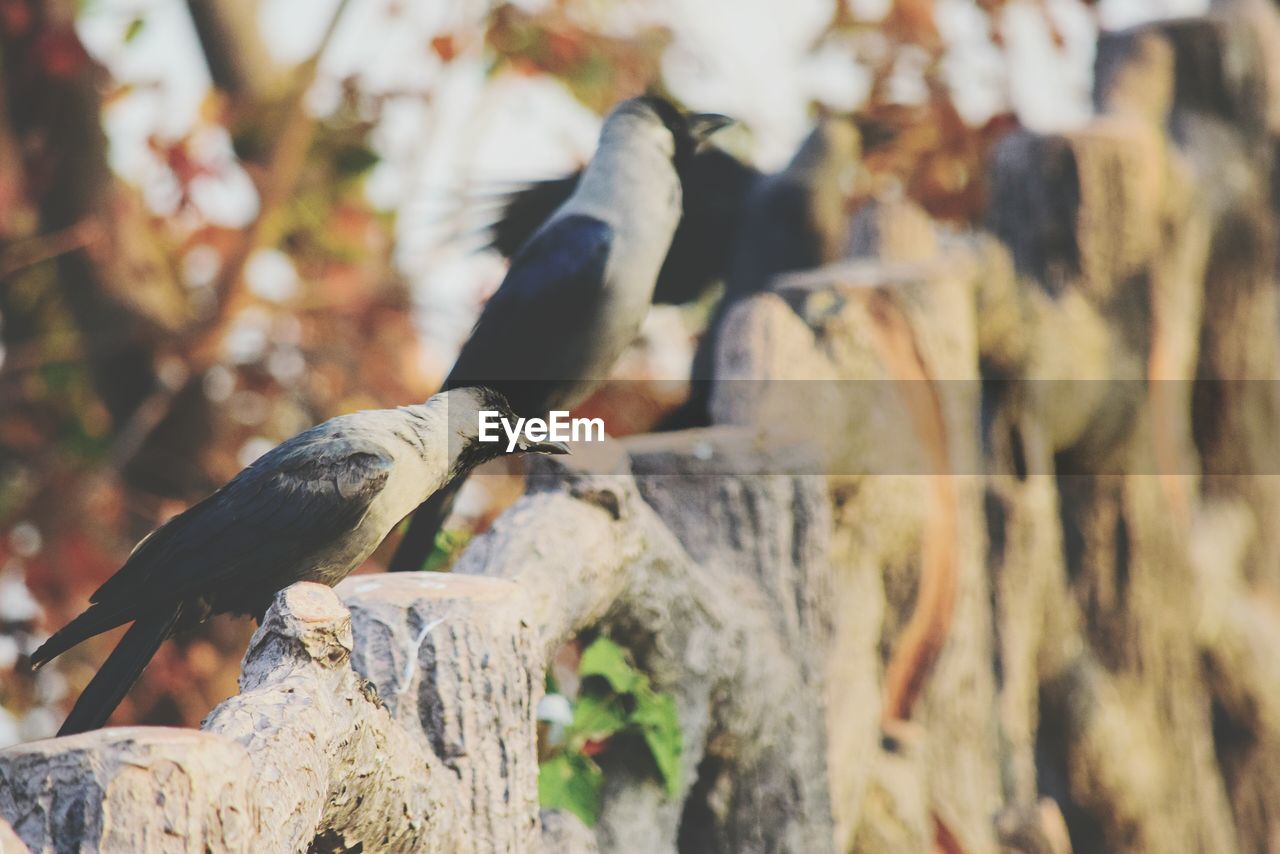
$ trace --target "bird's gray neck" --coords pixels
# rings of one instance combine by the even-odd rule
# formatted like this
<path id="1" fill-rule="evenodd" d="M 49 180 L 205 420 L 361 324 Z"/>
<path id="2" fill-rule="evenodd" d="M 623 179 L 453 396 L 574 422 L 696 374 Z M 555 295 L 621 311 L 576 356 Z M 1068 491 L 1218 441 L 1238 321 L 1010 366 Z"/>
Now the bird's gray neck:
<path id="1" fill-rule="evenodd" d="M 444 437 L 444 418 L 427 403 L 414 403 L 410 406 L 400 406 L 395 409 L 404 417 L 404 422 L 410 429 L 404 431 L 403 441 L 421 451 L 424 458 L 431 447 Z"/>
<path id="2" fill-rule="evenodd" d="M 656 217 L 662 220 L 673 214 L 677 219 L 681 202 L 679 179 L 672 162 L 673 141 L 665 128 L 638 117 L 624 115 L 611 117 L 602 132 L 597 152 L 586 168 L 566 212 L 587 214 L 617 225 L 632 227 L 643 220 Z"/>
<path id="3" fill-rule="evenodd" d="M 406 430 L 397 431 L 397 436 L 403 444 L 416 453 L 423 461 L 446 469 L 459 450 L 454 446 L 460 444 L 450 431 L 447 414 L 440 402 L 433 399 L 426 403 L 398 407 L 396 411 L 401 415 Z"/>
<path id="4" fill-rule="evenodd" d="M 411 428 L 411 435 L 403 438 L 432 469 L 438 471 L 448 479 L 466 472 L 479 463 L 496 456 L 491 447 L 478 444 L 474 438 L 478 427 L 479 412 L 475 408 L 447 404 L 440 396 L 428 400 L 425 404 L 401 407 Z"/>

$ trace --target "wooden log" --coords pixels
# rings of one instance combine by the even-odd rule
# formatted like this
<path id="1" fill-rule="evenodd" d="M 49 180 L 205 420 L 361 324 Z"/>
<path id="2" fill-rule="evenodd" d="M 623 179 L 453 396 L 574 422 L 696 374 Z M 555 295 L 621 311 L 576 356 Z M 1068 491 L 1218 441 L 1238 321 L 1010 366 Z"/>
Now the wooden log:
<path id="1" fill-rule="evenodd" d="M 97 851 L 111 852 L 214 851 L 246 852 L 263 849 L 255 847 L 262 818 L 252 793 L 258 773 L 247 751 L 231 740 L 209 733 L 149 727 L 126 727 L 28 743 L 7 749 L 0 760 L 0 813 L 26 845 L 34 852 Z"/>
<path id="2" fill-rule="evenodd" d="M 250 643 L 241 672 L 241 693 L 215 708 L 204 723 L 204 730 L 235 740 L 247 750 L 256 770 L 250 782 L 261 817 L 255 842 L 263 850 L 299 850 L 312 845 L 339 850 L 359 844 L 384 850 L 463 851 L 470 837 L 455 823 L 460 811 L 456 779 L 432 753 L 397 726 L 375 692 L 351 667 L 352 633 L 350 615 L 330 588 L 305 582 L 282 590 Z"/>

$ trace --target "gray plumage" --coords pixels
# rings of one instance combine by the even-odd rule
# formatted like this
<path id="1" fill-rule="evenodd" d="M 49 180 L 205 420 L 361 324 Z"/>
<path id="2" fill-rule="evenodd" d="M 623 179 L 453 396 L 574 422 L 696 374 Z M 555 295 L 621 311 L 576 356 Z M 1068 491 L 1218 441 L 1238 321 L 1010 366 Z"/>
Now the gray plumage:
<path id="1" fill-rule="evenodd" d="M 355 413 L 334 418 L 295 436 L 263 455 L 219 490 L 156 530 L 137 545 L 123 566 L 90 597 L 91 607 L 53 636 L 31 656 L 37 667 L 87 638 L 132 621 L 137 621 L 79 699 L 60 735 L 101 727 L 164 638 L 218 613 L 247 614 L 260 619 L 277 591 L 303 579 L 333 586 L 367 559 L 396 524 L 430 495 L 477 464 L 502 454 L 505 443 L 478 443 L 479 411 L 494 410 L 511 419 L 511 409 L 499 394 L 479 387 L 440 393 L 421 405 Z M 555 443 L 522 444 L 518 450 L 560 454 L 568 449 Z"/>
<path id="2" fill-rule="evenodd" d="M 618 358 L 636 337 L 650 305 L 657 276 L 681 216 L 682 190 L 676 159 L 684 145 L 649 98 L 625 101 L 605 119 L 596 153 L 570 196 L 534 234 L 514 259 L 507 277 L 485 307 L 446 380 L 445 389 L 480 383 L 504 392 L 518 414 L 529 417 L 578 404 L 608 376 Z"/>
<path id="3" fill-rule="evenodd" d="M 746 194 L 762 174 L 721 149 L 709 147 L 696 152 L 681 175 L 683 212 L 654 288 L 653 303 L 682 304 L 696 301 L 714 285 L 724 281 L 732 242 L 737 235 Z M 529 239 L 572 194 L 583 174 L 579 171 L 565 177 L 530 183 L 512 192 L 503 201 L 488 228 L 490 248 L 511 259 Z"/>
<path id="4" fill-rule="evenodd" d="M 771 194 L 759 188 L 786 182 L 777 182 L 723 150 L 708 146 L 696 152 L 680 175 L 683 191 L 683 213 L 657 281 L 653 297 L 655 303 L 680 304 L 694 302 L 727 277 L 733 249 L 742 228 L 749 193 L 756 191 L 758 200 Z M 514 190 L 501 199 L 493 220 L 487 227 L 489 247 L 511 259 L 574 191 L 582 175 L 582 170 L 562 177 L 528 183 Z M 873 152 L 894 139 L 895 131 L 889 126 L 869 118 L 828 116 L 808 139 L 794 164 L 785 171 L 797 178 L 813 154 L 821 158 L 820 147 L 839 152 L 840 145 L 829 145 L 825 135 L 841 123 L 852 124 L 857 130 L 857 147 L 863 153 Z M 859 154 L 839 154 L 847 167 Z"/>
<path id="5" fill-rule="evenodd" d="M 445 382 L 446 389 L 480 384 L 501 391 L 521 417 L 542 417 L 552 409 L 567 410 L 581 402 L 608 377 L 619 357 L 636 337 L 652 301 L 655 283 L 682 214 L 682 176 L 704 136 L 729 122 L 721 116 L 682 114 L 662 98 L 644 97 L 623 102 L 605 119 L 596 153 L 569 196 L 518 252 L 503 283 L 487 304 Z M 391 564 L 392 572 L 420 569 L 451 507 L 460 482 L 441 491 L 417 513 Z"/>

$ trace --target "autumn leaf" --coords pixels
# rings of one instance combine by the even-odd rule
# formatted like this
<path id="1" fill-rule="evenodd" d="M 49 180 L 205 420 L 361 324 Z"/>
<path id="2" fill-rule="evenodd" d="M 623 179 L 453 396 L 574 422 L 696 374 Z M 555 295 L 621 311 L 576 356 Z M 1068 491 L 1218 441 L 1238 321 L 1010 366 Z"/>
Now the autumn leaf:
<path id="1" fill-rule="evenodd" d="M 445 63 L 451 62 L 458 55 L 458 46 L 456 37 L 452 34 L 440 34 L 431 39 L 430 44 L 432 51 Z"/>

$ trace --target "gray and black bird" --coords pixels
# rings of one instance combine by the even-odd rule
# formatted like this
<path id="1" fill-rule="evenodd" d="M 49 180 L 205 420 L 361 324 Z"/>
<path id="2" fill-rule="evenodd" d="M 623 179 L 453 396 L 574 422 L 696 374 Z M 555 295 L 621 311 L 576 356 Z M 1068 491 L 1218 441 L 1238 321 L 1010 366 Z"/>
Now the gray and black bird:
<path id="1" fill-rule="evenodd" d="M 695 302 L 714 285 L 723 282 L 749 191 L 764 174 L 719 148 L 707 147 L 695 152 L 682 172 L 682 215 L 654 287 L 653 303 L 679 305 Z M 582 175 L 581 171 L 563 177 L 533 182 L 508 195 L 489 231 L 488 247 L 512 259 L 528 240 L 573 193 Z"/>
<path id="2" fill-rule="evenodd" d="M 501 391 L 521 417 L 543 417 L 551 410 L 567 410 L 584 400 L 610 373 L 616 361 L 636 337 L 653 299 L 656 282 L 682 216 L 685 177 L 707 136 L 731 122 L 724 115 L 684 113 L 661 97 L 647 96 L 624 101 L 605 118 L 596 153 L 566 197 L 516 253 L 507 275 L 485 307 L 444 384 L 445 390 L 480 384 Z M 438 492 L 416 513 L 389 567 L 393 571 L 418 570 L 430 554 L 462 479 Z"/>
<path id="3" fill-rule="evenodd" d="M 858 125 L 848 117 L 828 116 L 820 119 L 783 171 L 756 179 L 745 195 L 743 210 L 731 243 L 724 294 L 714 310 L 693 357 L 689 398 L 658 425 L 661 431 L 705 426 L 710 423 L 710 394 L 720 330 L 731 309 L 742 300 L 768 289 L 777 276 L 833 263 L 844 256 L 849 230 L 848 202 L 854 175 L 861 159 L 861 133 Z"/>
<path id="4" fill-rule="evenodd" d="M 684 212 L 654 291 L 654 303 L 684 304 L 697 300 L 716 283 L 726 282 L 725 294 L 713 313 L 695 355 L 689 400 L 665 418 L 657 429 L 667 430 L 706 425 L 714 358 L 719 329 L 731 307 L 744 298 L 765 289 L 777 275 L 832 263 L 842 257 L 848 222 L 846 206 L 849 179 L 864 152 L 877 150 L 896 136 L 891 127 L 866 117 L 829 115 L 819 120 L 790 162 L 779 174 L 765 174 L 719 149 L 706 148 L 691 158 L 684 177 Z M 490 229 L 490 246 L 510 258 L 578 184 L 580 172 L 559 178 L 533 183 L 511 194 Z"/>
<path id="5" fill-rule="evenodd" d="M 778 175 L 768 175 L 719 148 L 706 147 L 694 153 L 683 173 L 683 214 L 654 288 L 653 303 L 678 305 L 694 302 L 729 275 L 749 207 L 755 209 L 761 200 L 805 193 L 804 186 L 814 186 L 813 182 L 848 169 L 859 161 L 859 153 L 874 152 L 895 138 L 896 132 L 886 124 L 864 117 L 830 115 L 821 120 L 796 154 L 797 161 Z M 558 178 L 531 182 L 506 195 L 488 229 L 488 247 L 511 259 L 573 192 L 582 176 L 581 171 Z M 825 198 L 816 200 L 823 211 L 817 220 L 803 214 L 796 225 L 785 224 L 782 230 L 791 232 L 803 244 L 808 223 L 819 222 L 834 227 Z M 853 151 L 827 138 L 834 128 L 853 124 L 858 134 Z M 802 185 L 798 191 L 784 189 L 788 185 Z M 817 195 L 826 196 L 826 188 Z"/>
<path id="6" fill-rule="evenodd" d="M 482 387 L 438 393 L 423 404 L 341 415 L 306 431 L 270 450 L 216 492 L 152 532 L 137 545 L 122 567 L 90 597 L 91 606 L 37 649 L 31 660 L 35 668 L 91 637 L 129 622 L 133 624 L 80 696 L 58 735 L 67 735 L 102 727 L 161 644 L 176 632 L 222 613 L 262 616 L 278 591 L 300 580 L 335 585 L 367 559 L 397 523 L 429 496 L 480 463 L 504 454 L 507 443 L 479 441 L 479 412 L 491 411 L 514 422 L 510 406 L 500 393 Z M 559 443 L 521 440 L 515 453 L 567 454 L 567 447 Z"/>

